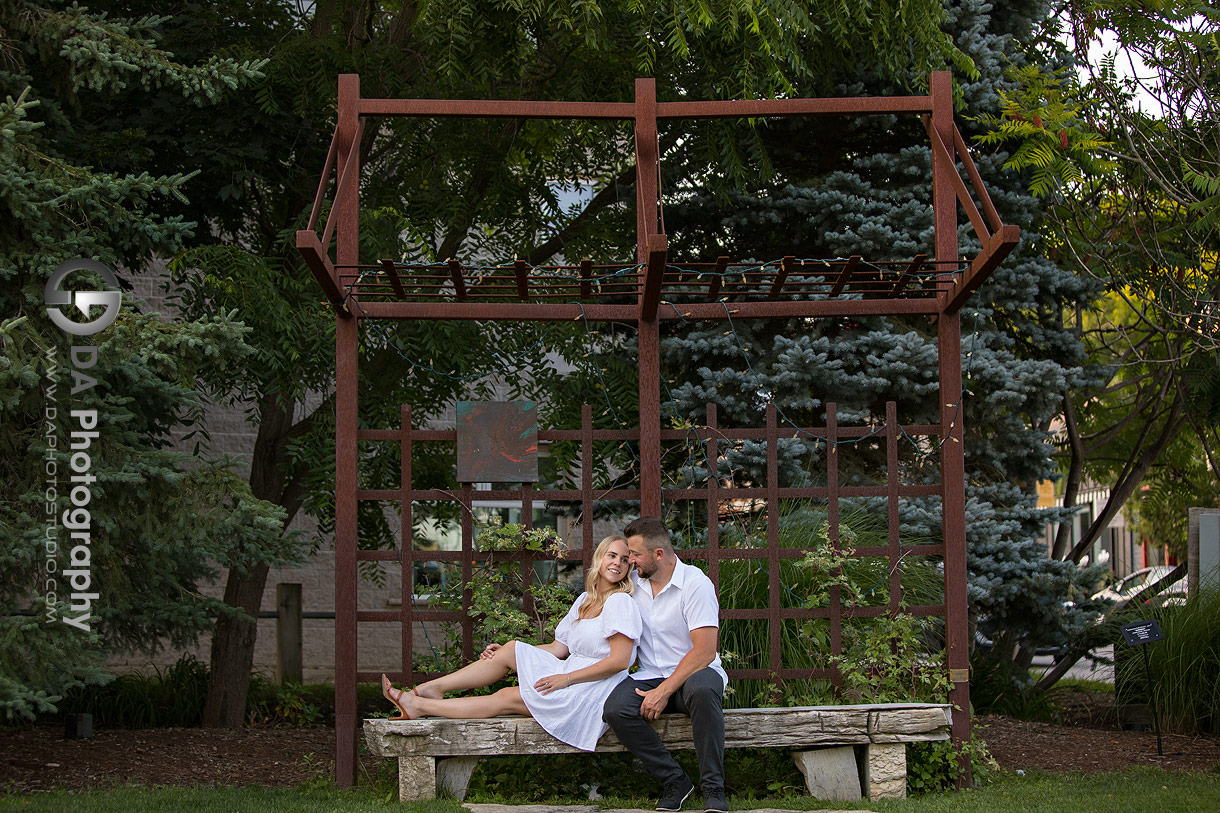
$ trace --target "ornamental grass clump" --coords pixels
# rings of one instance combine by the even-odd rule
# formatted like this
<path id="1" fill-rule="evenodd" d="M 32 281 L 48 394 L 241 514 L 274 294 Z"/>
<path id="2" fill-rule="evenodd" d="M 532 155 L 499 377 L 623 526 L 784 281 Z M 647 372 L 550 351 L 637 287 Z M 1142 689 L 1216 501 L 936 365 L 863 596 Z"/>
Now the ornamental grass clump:
<path id="1" fill-rule="evenodd" d="M 1213 582 L 1195 595 L 1188 597 L 1184 605 L 1137 610 L 1123 622 L 1139 619 L 1155 619 L 1164 634 L 1164 640 L 1146 644 L 1151 680 L 1151 695 L 1158 707 L 1163 729 L 1178 733 L 1215 733 L 1220 730 L 1220 588 Z M 1117 682 L 1140 692 L 1146 682 L 1142 654 L 1128 653 L 1117 658 Z M 1115 646 L 1122 648 L 1127 644 L 1120 642 Z"/>

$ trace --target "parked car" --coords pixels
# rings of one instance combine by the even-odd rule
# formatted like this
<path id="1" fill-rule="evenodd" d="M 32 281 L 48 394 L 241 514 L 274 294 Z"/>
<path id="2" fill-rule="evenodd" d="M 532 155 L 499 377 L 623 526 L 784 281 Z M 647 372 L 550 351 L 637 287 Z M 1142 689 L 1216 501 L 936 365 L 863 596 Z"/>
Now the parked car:
<path id="1" fill-rule="evenodd" d="M 1133 597 L 1146 587 L 1155 583 L 1174 570 L 1174 566 L 1160 565 L 1140 569 L 1119 580 L 1095 594 L 1093 599 L 1108 599 L 1118 604 Z M 1187 590 L 1187 583 L 1185 579 L 1181 579 L 1145 602 L 1156 606 L 1165 605 L 1179 605 L 1185 602 Z"/>

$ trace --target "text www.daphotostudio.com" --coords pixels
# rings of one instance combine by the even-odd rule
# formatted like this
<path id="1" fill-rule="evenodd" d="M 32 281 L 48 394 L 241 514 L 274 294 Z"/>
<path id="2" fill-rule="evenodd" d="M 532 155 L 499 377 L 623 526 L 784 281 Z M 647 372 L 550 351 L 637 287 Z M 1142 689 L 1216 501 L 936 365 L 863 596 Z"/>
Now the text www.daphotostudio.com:
<path id="1" fill-rule="evenodd" d="M 58 348 L 51 346 L 46 350 L 47 372 L 44 430 L 45 457 L 44 472 L 46 526 L 43 541 L 43 591 L 48 623 L 57 619 L 88 632 L 93 603 L 101 598 L 92 572 L 91 547 L 94 476 L 90 451 L 99 436 L 97 409 L 67 409 L 73 423 L 66 451 L 60 443 L 59 373 L 61 368 Z M 48 318 L 73 340 L 99 333 L 116 320 L 122 303 L 117 279 L 110 269 L 95 260 L 77 259 L 60 264 L 47 281 L 44 296 Z M 98 350 L 95 345 L 71 344 L 69 352 L 72 381 L 69 397 L 73 399 L 96 385 L 96 379 L 86 372 L 97 364 Z M 73 290 L 61 288 L 66 278 L 73 274 L 98 276 L 111 290 Z M 71 535 L 67 567 L 60 569 L 60 552 L 64 529 Z M 61 576 L 67 579 L 70 592 L 67 612 L 60 615 Z M 76 322 L 58 306 L 73 306 L 83 315 L 85 322 Z M 102 315 L 92 319 L 91 308 L 102 307 Z M 59 509 L 63 495 L 72 506 Z M 61 472 L 61 461 L 67 456 L 68 470 Z M 68 491 L 61 496 L 61 485 Z"/>

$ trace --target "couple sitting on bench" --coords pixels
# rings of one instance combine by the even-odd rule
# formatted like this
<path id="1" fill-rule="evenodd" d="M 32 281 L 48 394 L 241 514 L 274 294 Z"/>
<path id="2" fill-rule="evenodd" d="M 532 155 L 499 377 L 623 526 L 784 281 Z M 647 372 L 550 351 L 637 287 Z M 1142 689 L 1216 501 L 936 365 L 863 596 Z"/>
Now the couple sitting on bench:
<path id="1" fill-rule="evenodd" d="M 704 572 L 677 559 L 666 526 L 658 517 L 642 517 L 598 544 L 583 592 L 557 627 L 554 641 L 540 647 L 516 641 L 489 645 L 476 661 L 455 672 L 406 690 L 395 689 L 383 674 L 383 693 L 399 709 L 401 719 L 435 716 L 451 718 L 484 718 L 513 714 L 531 715 L 550 735 L 581 750 L 592 751 L 608 726 L 663 786 L 657 811 L 679 811 L 695 787 L 648 722 L 668 710 L 690 715 L 706 813 L 722 813 L 728 809 L 724 789 L 724 724 L 722 698 L 727 679 L 717 652 L 719 608 L 714 587 Z M 444 699 L 445 693 L 492 685 L 512 670 L 518 672 L 519 684 L 487 696 Z M 627 675 L 638 653 L 639 671 Z"/>

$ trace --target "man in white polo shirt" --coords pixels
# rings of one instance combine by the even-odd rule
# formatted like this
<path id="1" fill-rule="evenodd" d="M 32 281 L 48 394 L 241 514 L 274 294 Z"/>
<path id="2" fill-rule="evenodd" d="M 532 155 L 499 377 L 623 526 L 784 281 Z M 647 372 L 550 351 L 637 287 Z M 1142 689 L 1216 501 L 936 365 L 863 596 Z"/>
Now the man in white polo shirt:
<path id="1" fill-rule="evenodd" d="M 724 722 L 722 700 L 727 679 L 718 654 L 719 605 L 713 584 L 703 572 L 678 560 L 673 550 L 668 530 L 660 517 L 640 517 L 623 530 L 628 542 L 635 586 L 634 597 L 644 619 L 644 631 L 638 646 L 639 670 L 619 684 L 605 703 L 604 718 L 622 742 L 662 784 L 663 791 L 657 811 L 678 811 L 693 791 L 694 785 L 648 722 L 668 710 L 690 715 L 706 813 L 721 813 L 728 810 L 724 787 Z"/>

